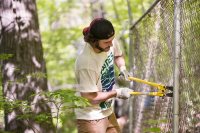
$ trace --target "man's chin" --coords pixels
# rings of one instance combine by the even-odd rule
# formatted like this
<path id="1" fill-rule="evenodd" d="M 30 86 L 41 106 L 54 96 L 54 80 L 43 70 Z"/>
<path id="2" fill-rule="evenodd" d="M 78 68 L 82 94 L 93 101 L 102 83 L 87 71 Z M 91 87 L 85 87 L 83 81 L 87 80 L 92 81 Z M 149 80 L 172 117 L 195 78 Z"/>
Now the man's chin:
<path id="1" fill-rule="evenodd" d="M 110 46 L 109 48 L 107 48 L 103 51 L 108 52 L 110 50 Z"/>

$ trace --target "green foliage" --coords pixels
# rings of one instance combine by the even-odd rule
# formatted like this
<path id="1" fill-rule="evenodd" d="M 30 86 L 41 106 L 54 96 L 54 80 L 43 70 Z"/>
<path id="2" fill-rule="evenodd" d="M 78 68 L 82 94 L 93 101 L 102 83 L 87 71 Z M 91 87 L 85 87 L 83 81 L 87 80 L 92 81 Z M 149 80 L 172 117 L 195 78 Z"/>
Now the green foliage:
<path id="1" fill-rule="evenodd" d="M 51 26 L 52 23 L 59 20 L 61 15 L 62 14 L 68 12 L 69 12 L 69 11 L 74 5 L 74 0 L 50 0 L 52 1 L 46 0 L 38 0 L 37 3 L 39 17 L 40 23 L 45 23 L 46 27 L 45 29 L 48 30 L 47 27 Z"/>
<path id="2" fill-rule="evenodd" d="M 12 132 L 4 131 L 0 130 L 0 133 L 10 133 Z"/>
<path id="3" fill-rule="evenodd" d="M 144 122 L 144 123 L 150 125 L 150 128 L 147 128 L 143 130 L 144 133 L 155 132 L 161 132 L 161 127 L 160 129 L 159 124 L 163 123 L 167 123 L 167 120 L 165 119 L 158 120 L 150 119 L 145 121 Z"/>
<path id="4" fill-rule="evenodd" d="M 167 120 L 166 119 L 156 120 L 150 119 L 144 122 L 151 125 L 154 125 L 162 123 L 167 123 Z"/>
<path id="5" fill-rule="evenodd" d="M 31 73 L 24 76 L 15 80 L 16 81 L 8 81 L 9 85 L 17 84 L 21 84 L 26 82 L 27 80 L 27 79 L 31 78 L 38 79 L 46 78 L 47 77 L 45 73 L 39 72 L 33 72 L 35 73 Z M 19 71 L 16 67 L 15 71 Z"/>
<path id="6" fill-rule="evenodd" d="M 47 77 L 45 73 L 39 72 L 33 72 L 35 73 L 31 73 L 27 75 L 27 77 L 36 78 L 38 79 L 45 78 Z"/>
<path id="7" fill-rule="evenodd" d="M 88 106 L 90 105 L 88 101 L 85 99 L 81 97 L 75 96 L 75 91 L 71 89 L 62 89 L 64 90 L 59 90 L 52 92 L 43 92 L 36 94 L 31 95 L 29 98 L 34 98 L 32 97 L 38 96 L 45 97 L 45 103 L 43 104 L 53 104 L 56 109 L 54 113 L 58 113 L 57 114 L 53 116 L 56 121 L 57 119 L 56 125 L 58 125 L 58 120 L 62 123 L 66 122 L 68 120 L 64 119 L 66 115 L 65 113 L 69 113 L 68 114 L 71 118 L 75 116 L 74 115 L 71 110 L 75 108 L 79 108 L 83 107 Z M 20 114 L 17 114 L 17 119 L 22 120 L 26 120 L 28 123 L 29 119 L 31 119 L 39 123 L 43 123 L 43 122 L 47 123 L 51 121 L 48 121 L 52 116 L 52 114 L 42 113 L 42 112 L 38 114 L 33 113 L 32 106 L 33 108 L 36 103 L 31 103 L 31 105 L 28 101 L 29 99 L 24 100 L 12 99 L 8 99 L 2 95 L 2 82 L 0 82 L 1 89 L 0 94 L 0 111 L 6 111 L 4 112 L 9 113 L 15 110 L 20 110 Z M 21 78 L 16 81 L 9 81 L 9 85 L 25 83 L 29 78 L 33 78 L 38 79 L 47 77 L 46 74 L 39 72 L 34 72 L 36 73 L 32 73 L 28 74 Z M 0 59 L 3 60 L 9 59 L 13 55 L 5 54 L 0 54 Z M 0 70 L 0 78 L 2 81 L 2 73 Z M 74 124 L 72 127 L 71 125 L 71 130 L 74 129 Z M 15 69 L 19 72 L 21 70 Z"/>
<path id="8" fill-rule="evenodd" d="M 53 104 L 54 105 L 56 110 L 54 116 L 54 118 L 57 129 L 60 124 L 61 126 L 60 130 L 63 132 L 70 132 L 73 130 L 75 130 L 74 123 L 71 121 L 74 119 L 74 115 L 72 109 L 76 108 L 80 108 L 85 107 L 90 105 L 90 104 L 87 99 L 83 98 L 84 97 L 75 96 L 75 91 L 71 89 L 61 89 L 63 90 L 59 90 L 52 92 L 45 92 L 41 95 L 45 95 L 47 99 L 46 101 Z M 63 127 L 66 123 L 68 126 L 68 128 L 63 128 L 62 125 Z M 71 118 L 71 120 L 67 119 L 70 118 Z"/>
<path id="9" fill-rule="evenodd" d="M 155 127 L 153 128 L 149 128 L 144 130 L 145 133 L 154 132 L 161 132 L 161 129 L 159 127 Z"/>
<path id="10" fill-rule="evenodd" d="M 12 57 L 14 55 L 10 54 L 0 54 L 0 62 L 2 60 L 6 60 Z"/>
<path id="11" fill-rule="evenodd" d="M 2 94 L 2 67 L 1 64 L 2 66 L 1 61 L 6 60 L 12 57 L 14 55 L 10 54 L 7 53 L 8 54 L 6 54 L 5 52 L 4 54 L 0 54 L 0 101 L 4 100 L 1 98 Z M 0 111 L 1 109 L 1 102 L 0 104 Z"/>
<path id="12" fill-rule="evenodd" d="M 107 13 L 112 22 L 114 22 L 115 28 L 117 29 L 116 31 L 120 32 L 124 30 L 128 30 L 129 26 L 127 26 L 125 29 L 124 26 L 128 25 L 129 22 L 128 9 L 127 2 L 123 0 L 111 0 L 111 1 L 107 1 L 105 6 L 106 10 Z M 136 21 L 144 12 L 145 11 L 149 8 L 150 4 L 155 0 L 143 0 L 145 1 L 137 0 L 129 0 L 131 4 L 131 9 L 133 17 L 133 21 Z M 112 2 L 113 1 L 115 1 L 117 13 L 118 13 L 119 20 L 116 19 L 116 13 L 114 9 L 114 6 Z M 128 39 L 128 36 L 127 31 L 125 35 Z"/>
<path id="13" fill-rule="evenodd" d="M 80 36 L 80 28 L 78 27 L 76 28 L 70 28 L 68 29 L 64 28 L 60 28 L 53 31 L 54 32 L 48 31 L 42 32 L 43 36 L 43 42 L 44 54 L 47 64 L 48 79 L 52 86 L 56 86 L 64 84 L 67 82 L 69 85 L 69 83 L 74 84 L 75 82 L 74 68 L 74 64 L 76 56 L 76 50 L 74 46 L 72 45 L 76 39 Z"/>
<path id="14" fill-rule="evenodd" d="M 71 10 L 72 9 L 76 8 L 76 5 L 74 0 L 66 0 L 58 1 L 54 0 L 50 1 L 44 0 L 38 0 L 37 3 L 39 15 L 40 25 L 41 32 L 43 45 L 44 55 L 46 62 L 48 76 L 48 80 L 51 86 L 57 86 L 68 83 L 69 84 L 74 84 L 75 82 L 75 76 L 73 71 L 74 69 L 74 64 L 76 56 L 76 50 L 73 44 L 77 42 L 76 41 L 80 37 L 82 33 L 79 31 L 83 30 L 78 26 L 72 27 L 74 26 L 69 26 L 68 22 L 66 22 L 67 18 L 65 17 Z"/>
<path id="15" fill-rule="evenodd" d="M 66 119 L 64 119 L 66 116 L 65 112 L 70 112 L 72 108 L 73 109 L 76 108 L 80 108 L 91 105 L 87 102 L 89 101 L 81 97 L 75 96 L 75 91 L 70 89 L 65 89 L 67 90 L 59 90 L 52 92 L 44 92 L 37 94 L 32 95 L 31 97 L 33 97 L 37 95 L 44 97 L 45 95 L 45 102 L 49 104 L 53 104 L 55 108 L 52 108 L 52 110 L 55 110 L 56 115 L 53 116 L 56 120 L 56 128 L 59 123 L 58 122 L 59 120 L 62 124 L 66 122 Z M 5 98 L 1 95 L 0 98 L 0 110 L 3 110 L 7 112 L 8 113 L 12 112 L 14 110 L 20 110 L 21 113 L 17 115 L 17 119 L 21 120 L 25 120 L 29 121 L 29 119 L 31 119 L 39 123 L 43 123 L 43 122 L 47 123 L 51 121 L 48 121 L 52 116 L 52 114 L 42 113 L 36 114 L 32 112 L 31 106 L 33 106 L 37 103 L 31 103 L 33 104 L 29 105 L 28 100 L 9 100 Z M 72 116 L 69 117 L 73 117 L 73 114 L 71 113 Z"/>
<path id="16" fill-rule="evenodd" d="M 72 111 L 66 110 L 60 115 L 60 122 L 63 126 L 59 128 L 58 133 L 77 133 L 77 129 L 75 127 L 76 123 L 75 118 L 75 116 Z M 70 121 L 69 119 L 70 117 Z"/>
<path id="17" fill-rule="evenodd" d="M 90 105 L 87 99 L 86 99 L 82 97 L 75 96 L 75 91 L 71 89 L 64 89 L 60 90 L 57 90 L 53 92 L 47 92 L 41 93 L 46 96 L 47 100 L 47 102 L 49 102 L 54 103 L 54 104 L 59 106 L 62 105 L 62 109 L 67 109 L 76 108 L 85 107 Z"/>
<path id="18" fill-rule="evenodd" d="M 51 114 L 42 113 L 38 114 L 33 113 L 32 108 L 31 110 L 31 105 L 29 105 L 28 100 L 9 100 L 5 98 L 3 97 L 5 96 L 0 95 L 0 111 L 3 111 L 7 113 L 11 113 L 14 110 L 20 110 L 21 113 L 19 114 L 17 114 L 17 119 L 23 120 L 27 120 L 28 122 L 28 119 L 31 119 L 39 123 L 45 122 L 46 123 L 50 122 L 48 121 L 51 116 Z"/>
<path id="19" fill-rule="evenodd" d="M 14 55 L 10 54 L 0 54 L 0 90 L 2 90 L 2 71 L 1 66 L 2 68 L 1 64 L 1 61 L 6 60 L 12 57 Z M 3 92 L 0 92 L 0 96 L 1 94 Z"/>

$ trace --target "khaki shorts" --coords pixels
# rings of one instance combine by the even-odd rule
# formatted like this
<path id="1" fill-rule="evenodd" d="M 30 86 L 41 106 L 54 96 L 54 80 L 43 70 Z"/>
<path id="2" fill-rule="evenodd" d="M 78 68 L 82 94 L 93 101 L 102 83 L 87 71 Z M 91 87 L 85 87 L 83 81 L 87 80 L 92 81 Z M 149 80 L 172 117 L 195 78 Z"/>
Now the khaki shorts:
<path id="1" fill-rule="evenodd" d="M 109 116 L 105 118 L 97 120 L 82 120 L 78 119 L 77 122 L 78 133 L 121 133 L 119 126 L 117 122 L 115 114 L 114 113 Z"/>

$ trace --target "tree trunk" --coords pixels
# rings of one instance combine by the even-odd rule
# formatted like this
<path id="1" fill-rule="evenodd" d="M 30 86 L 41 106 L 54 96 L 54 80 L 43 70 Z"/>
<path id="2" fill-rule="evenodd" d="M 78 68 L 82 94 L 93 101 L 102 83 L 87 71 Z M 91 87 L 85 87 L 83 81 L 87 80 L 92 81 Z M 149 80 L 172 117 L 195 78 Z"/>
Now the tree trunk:
<path id="1" fill-rule="evenodd" d="M 128 50 L 126 40 L 124 36 L 124 32 L 127 30 L 127 26 L 129 25 L 125 24 L 123 27 L 121 34 L 120 33 L 119 38 L 122 44 L 123 50 L 124 48 L 125 58 L 128 54 Z M 117 22 L 119 25 L 122 24 L 121 20 L 119 16 L 119 11 L 118 13 L 117 6 L 115 0 L 112 0 L 112 4 L 114 11 L 115 17 L 117 21 Z"/>
<path id="2" fill-rule="evenodd" d="M 41 76 L 42 74 L 46 74 L 46 69 L 45 62 L 43 56 L 43 52 L 40 33 L 39 28 L 37 12 L 35 0 L 0 0 L 0 27 L 1 31 L 0 38 L 0 54 L 12 54 L 12 57 L 7 60 L 4 60 L 2 65 L 3 79 L 3 94 L 5 98 L 9 101 L 8 103 L 19 100 L 23 101 L 27 101 L 30 106 L 29 111 L 31 117 L 26 117 L 26 119 L 17 119 L 26 113 L 21 107 L 16 107 L 9 111 L 8 108 L 5 108 L 5 130 L 17 133 L 54 133 L 55 131 L 52 121 L 50 108 L 47 103 L 45 103 L 44 97 L 37 95 L 32 95 L 43 91 L 47 91 L 47 80 L 45 76 Z M 50 118 L 49 116 L 44 122 L 40 122 L 36 121 L 36 117 L 43 113 L 49 114 Z"/>
<path id="3" fill-rule="evenodd" d="M 102 0 L 90 0 L 90 6 L 92 21 L 94 18 L 98 18 L 103 17 L 104 19 L 105 14 L 103 2 Z"/>

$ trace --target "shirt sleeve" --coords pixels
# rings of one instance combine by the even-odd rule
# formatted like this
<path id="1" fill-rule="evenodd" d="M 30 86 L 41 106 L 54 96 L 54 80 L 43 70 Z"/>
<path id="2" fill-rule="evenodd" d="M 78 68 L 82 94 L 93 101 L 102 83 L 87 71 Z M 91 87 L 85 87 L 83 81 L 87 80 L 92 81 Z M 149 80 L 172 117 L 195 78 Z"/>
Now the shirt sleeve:
<path id="1" fill-rule="evenodd" d="M 114 38 L 114 56 L 122 56 L 122 51 L 118 42 L 118 40 L 117 42 Z"/>
<path id="2" fill-rule="evenodd" d="M 95 71 L 86 69 L 82 69 L 78 71 L 76 75 L 77 77 L 78 86 L 76 90 L 80 92 L 97 92 L 99 91 L 97 85 L 98 79 L 99 81 L 97 73 Z"/>

